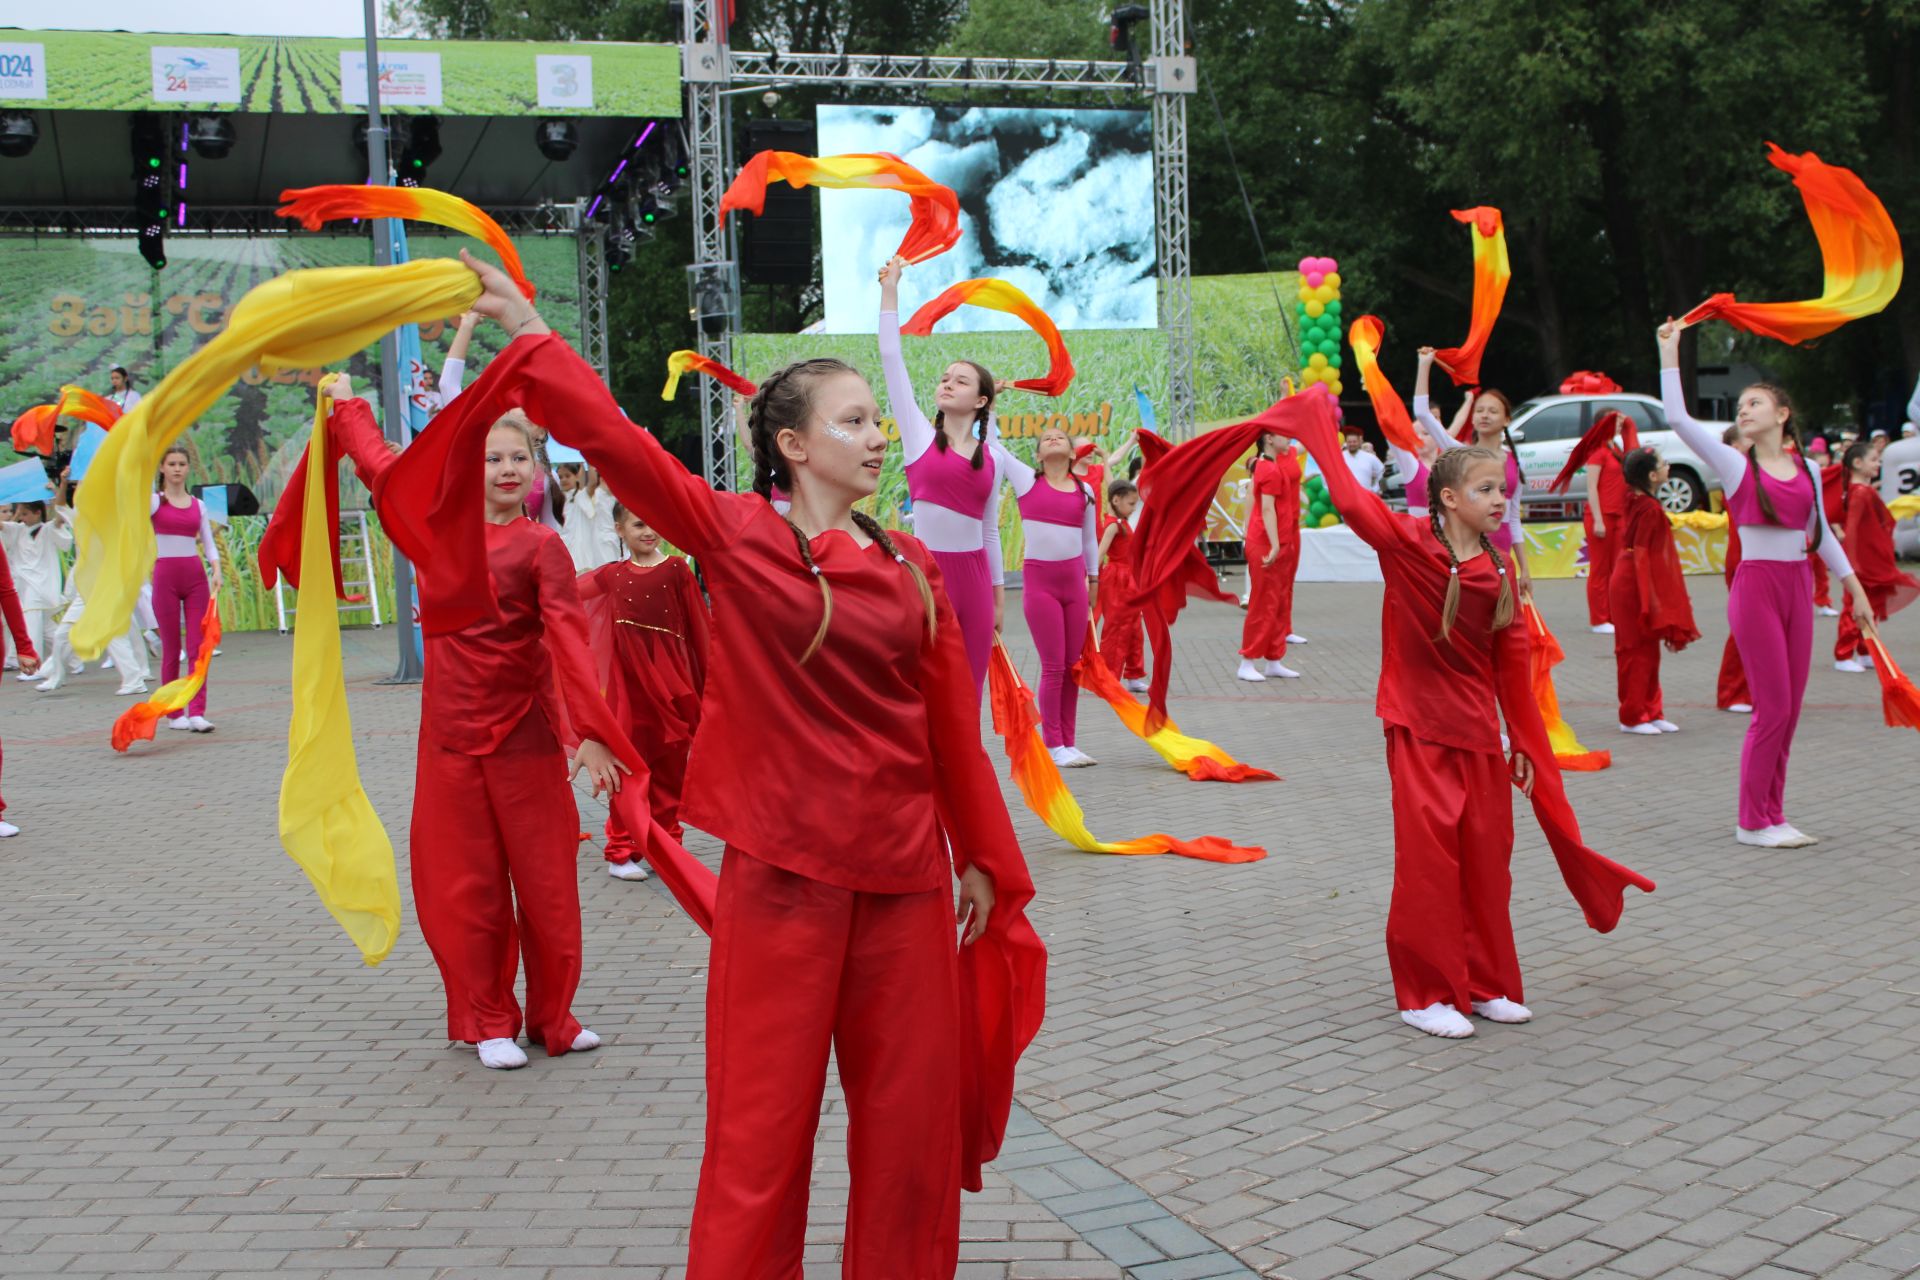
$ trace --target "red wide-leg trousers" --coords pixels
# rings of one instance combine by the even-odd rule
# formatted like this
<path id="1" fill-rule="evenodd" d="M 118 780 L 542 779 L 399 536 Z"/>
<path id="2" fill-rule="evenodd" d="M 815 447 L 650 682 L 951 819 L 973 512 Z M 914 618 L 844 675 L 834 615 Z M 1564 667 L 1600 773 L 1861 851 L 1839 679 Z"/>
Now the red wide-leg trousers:
<path id="1" fill-rule="evenodd" d="M 1249 544 L 1247 566 L 1250 579 L 1249 601 L 1243 623 L 1243 639 L 1239 652 L 1241 657 L 1254 661 L 1282 661 L 1286 655 L 1287 637 L 1291 633 L 1292 604 L 1301 549 L 1299 537 L 1288 539 L 1282 536 L 1276 557 L 1270 565 L 1260 563 L 1266 548 L 1258 543 Z"/>
<path id="2" fill-rule="evenodd" d="M 848 1156 L 851 1178 L 842 1269 L 845 1280 L 951 1280 L 957 1265 L 960 1193 L 958 988 L 953 898 L 948 890 L 882 895 L 842 889 L 777 867 L 729 846 L 720 876 L 708 990 L 706 1146 L 692 1223 L 688 1280 L 801 1280 L 810 1175 L 830 1047 L 836 1058 L 849 1113 Z"/>
<path id="3" fill-rule="evenodd" d="M 421 734 L 410 840 L 411 875 L 420 927 L 441 972 L 446 991 L 448 1038 L 468 1042 L 518 1036 L 523 1016 L 513 993 L 519 952 L 526 953 L 526 1029 L 551 1054 L 566 1053 L 581 1029 L 570 1008 L 582 971 L 582 937 L 577 875 L 578 815 L 563 753 L 542 712 L 535 708 L 490 755 L 469 755 L 443 748 Z"/>
<path id="4" fill-rule="evenodd" d="M 1593 530 L 1593 502 L 1584 504 L 1583 522 L 1588 553 L 1588 568 L 1586 589 L 1590 626 L 1598 626 L 1610 622 L 1612 617 L 1610 596 L 1612 575 L 1618 534 L 1617 530 L 1604 537 L 1597 537 Z"/>
<path id="5" fill-rule="evenodd" d="M 1104 570 L 1098 594 L 1100 616 L 1099 647 L 1102 659 L 1112 674 L 1122 680 L 1144 678 L 1144 632 L 1141 610 L 1127 602 L 1134 587 L 1129 566 L 1109 564 Z"/>
<path id="6" fill-rule="evenodd" d="M 1385 941 L 1399 1008 L 1413 1010 L 1444 1002 L 1465 1013 L 1473 1002 L 1503 997 L 1525 1001 L 1509 915 L 1513 829 L 1507 765 L 1499 754 L 1466 751 L 1419 739 L 1401 725 L 1385 727 L 1395 836 L 1395 873 Z"/>
<path id="7" fill-rule="evenodd" d="M 1615 632 L 1613 638 L 1617 669 L 1618 724 L 1632 726 L 1663 718 L 1663 696 L 1659 679 L 1661 655 L 1660 643 L 1641 628 L 1639 589 L 1630 559 L 1621 563 L 1612 583 L 1611 610 Z"/>

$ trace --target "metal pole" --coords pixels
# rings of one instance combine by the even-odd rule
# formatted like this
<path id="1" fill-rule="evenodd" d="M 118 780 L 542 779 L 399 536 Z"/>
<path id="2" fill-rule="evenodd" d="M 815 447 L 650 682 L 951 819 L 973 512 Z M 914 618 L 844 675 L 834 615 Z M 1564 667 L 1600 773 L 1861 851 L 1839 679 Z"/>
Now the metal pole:
<path id="1" fill-rule="evenodd" d="M 380 101 L 375 0 L 363 0 L 367 94 L 369 185 L 389 185 L 388 129 L 384 126 Z M 423 677 L 423 666 L 415 645 L 413 618 L 413 573 L 406 558 L 395 545 L 392 551 L 398 661 L 394 673 L 380 684 L 419 683 Z M 397 333 L 390 330 L 381 339 L 381 379 L 380 396 L 386 437 L 396 444 L 406 444 Z M 386 267 L 393 264 L 393 237 L 390 219 L 373 219 L 374 265 Z"/>

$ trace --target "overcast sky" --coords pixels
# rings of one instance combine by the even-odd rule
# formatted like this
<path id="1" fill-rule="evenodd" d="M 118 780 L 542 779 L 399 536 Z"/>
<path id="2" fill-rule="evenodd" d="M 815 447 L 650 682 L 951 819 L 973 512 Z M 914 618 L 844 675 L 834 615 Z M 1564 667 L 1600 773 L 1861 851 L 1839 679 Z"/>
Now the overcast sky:
<path id="1" fill-rule="evenodd" d="M 363 0 L 86 0 L 57 7 L 59 21 L 51 25 L 64 29 L 109 30 L 203 34 L 310 36 L 359 36 L 363 34 Z M 45 0 L 0 0 L 0 27 L 42 28 L 46 26 L 50 8 Z"/>

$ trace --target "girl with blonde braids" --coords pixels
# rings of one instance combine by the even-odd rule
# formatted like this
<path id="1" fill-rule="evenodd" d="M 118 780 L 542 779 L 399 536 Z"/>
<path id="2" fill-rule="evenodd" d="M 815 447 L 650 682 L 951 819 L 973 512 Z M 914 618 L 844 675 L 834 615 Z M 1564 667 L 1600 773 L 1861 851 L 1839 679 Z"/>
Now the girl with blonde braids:
<path id="1" fill-rule="evenodd" d="M 623 415 L 603 384 L 497 269 L 471 262 L 487 287 L 475 308 L 504 325 L 513 340 L 448 413 L 471 417 L 513 402 L 585 456 L 620 503 L 701 564 L 712 602 L 711 659 L 687 769 L 683 819 L 726 842 L 713 917 L 708 1002 L 706 1146 L 691 1230 L 690 1280 L 800 1274 L 810 1171 L 830 1049 L 848 1099 L 850 1188 L 843 1274 L 864 1279 L 951 1276 L 957 1266 L 959 1198 L 1004 1137 L 1015 1060 L 1039 1028 L 1046 953 L 1023 911 L 1034 890 L 983 747 L 967 653 L 932 557 L 917 539 L 883 530 L 854 504 L 876 492 L 887 444 L 869 383 L 839 360 L 799 361 L 764 379 L 748 411 L 755 494 L 717 493 Z M 784 516 L 767 499 L 777 485 L 792 497 Z"/>
<path id="2" fill-rule="evenodd" d="M 1325 475 L 1332 499 L 1349 526 L 1377 552 L 1385 583 L 1382 668 L 1375 711 L 1385 724 L 1394 823 L 1395 875 L 1385 940 L 1401 1019 L 1425 1033 L 1454 1039 L 1475 1033 L 1468 1011 L 1495 1022 L 1529 1021 L 1509 915 L 1513 829 L 1509 782 L 1529 797 L 1569 888 L 1594 928 L 1604 932 L 1616 926 L 1625 885 L 1652 891 L 1652 882 L 1584 847 L 1531 691 L 1526 628 L 1515 624 L 1519 594 L 1513 568 L 1492 540 L 1507 514 L 1503 458 L 1494 450 L 1466 445 L 1442 452 L 1429 471 L 1426 518 L 1393 513 L 1342 464 L 1330 413 L 1302 425 L 1272 412 L 1268 429 L 1301 439 Z"/>

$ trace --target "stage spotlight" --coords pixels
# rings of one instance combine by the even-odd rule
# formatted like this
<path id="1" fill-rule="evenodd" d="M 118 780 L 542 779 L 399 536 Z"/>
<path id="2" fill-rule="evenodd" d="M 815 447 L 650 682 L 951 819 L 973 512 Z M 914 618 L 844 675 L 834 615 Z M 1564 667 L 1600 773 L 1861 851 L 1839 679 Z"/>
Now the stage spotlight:
<path id="1" fill-rule="evenodd" d="M 547 160 L 558 163 L 566 161 L 578 147 L 578 131 L 572 121 L 561 119 L 549 119 L 536 122 L 535 140 L 540 152 Z"/>
<path id="2" fill-rule="evenodd" d="M 631 259 L 636 238 L 633 229 L 623 214 L 616 214 L 606 239 L 605 256 L 608 269 L 617 274 Z"/>
<path id="3" fill-rule="evenodd" d="M 167 144 L 162 119 L 158 114 L 141 112 L 131 116 L 131 142 L 135 188 L 134 208 L 140 255 L 156 270 L 165 268 L 164 235 L 167 210 L 166 165 Z"/>
<path id="4" fill-rule="evenodd" d="M 440 122 L 436 116 L 428 114 L 405 118 L 404 141 L 396 168 L 398 185 L 418 187 L 423 184 L 427 168 L 443 153 L 439 135 Z"/>
<path id="5" fill-rule="evenodd" d="M 35 118 L 28 112 L 0 112 L 0 156 L 8 158 L 23 158 L 32 151 L 38 140 L 39 132 Z"/>
<path id="6" fill-rule="evenodd" d="M 1134 69 L 1137 79 L 1141 65 L 1140 51 L 1134 39 L 1134 26 L 1150 17 L 1150 9 L 1144 4 L 1127 4 L 1115 8 L 1111 13 L 1109 33 L 1109 45 L 1115 49 L 1123 52 L 1128 62 Z"/>
<path id="7" fill-rule="evenodd" d="M 234 124 L 228 116 L 208 114 L 189 117 L 186 125 L 187 139 L 195 153 L 203 159 L 215 160 L 227 157 L 235 144 L 237 135 Z"/>
<path id="8" fill-rule="evenodd" d="M 690 269 L 697 273 L 693 282 L 693 305 L 692 310 L 702 332 L 711 336 L 726 332 L 732 320 L 732 304 L 727 285 L 720 268 L 711 265 Z"/>

